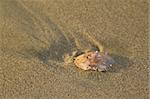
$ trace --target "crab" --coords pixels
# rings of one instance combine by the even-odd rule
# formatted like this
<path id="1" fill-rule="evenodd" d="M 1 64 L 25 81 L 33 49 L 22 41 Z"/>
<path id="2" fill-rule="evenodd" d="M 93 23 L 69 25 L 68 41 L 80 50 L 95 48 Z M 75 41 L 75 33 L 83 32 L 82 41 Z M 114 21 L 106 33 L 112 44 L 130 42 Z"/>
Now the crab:
<path id="1" fill-rule="evenodd" d="M 109 68 L 113 65 L 114 61 L 108 54 L 109 53 L 105 53 L 96 51 L 89 51 L 91 52 L 87 52 L 80 55 L 75 58 L 74 63 L 77 67 L 83 70 L 93 70 L 104 71 L 108 71 Z"/>

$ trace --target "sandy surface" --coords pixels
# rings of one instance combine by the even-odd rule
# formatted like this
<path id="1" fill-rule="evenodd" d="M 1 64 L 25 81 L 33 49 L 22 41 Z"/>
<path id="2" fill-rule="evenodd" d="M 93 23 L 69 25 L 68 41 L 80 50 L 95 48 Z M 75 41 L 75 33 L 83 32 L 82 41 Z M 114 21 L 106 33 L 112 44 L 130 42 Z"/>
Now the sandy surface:
<path id="1" fill-rule="evenodd" d="M 144 0 L 71 0 L 0 0 L 0 67 L 0 95 L 1 99 L 12 98 L 12 97 L 28 99 L 37 98 L 64 99 L 148 99 L 148 66 L 147 62 L 148 58 L 148 3 Z M 83 71 L 75 67 L 73 63 L 67 64 L 64 60 L 64 55 L 79 49 L 83 51 L 89 49 L 98 48 L 102 45 L 109 50 L 116 63 L 111 71 L 104 73 L 93 71 Z"/>

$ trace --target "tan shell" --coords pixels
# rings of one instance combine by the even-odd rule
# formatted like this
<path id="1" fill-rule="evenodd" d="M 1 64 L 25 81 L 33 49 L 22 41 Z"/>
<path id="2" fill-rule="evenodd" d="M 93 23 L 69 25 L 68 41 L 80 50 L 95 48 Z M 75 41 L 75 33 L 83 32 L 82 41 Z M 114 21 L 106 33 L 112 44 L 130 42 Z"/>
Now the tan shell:
<path id="1" fill-rule="evenodd" d="M 84 70 L 95 70 L 102 71 L 106 71 L 110 69 L 111 66 L 112 68 L 112 64 L 116 63 L 115 62 L 107 53 L 103 53 L 96 51 L 94 52 L 87 52 L 84 54 L 78 56 L 74 61 L 75 65 L 79 68 L 83 69 Z"/>
<path id="2" fill-rule="evenodd" d="M 82 69 L 85 70 L 96 70 L 97 68 L 97 66 L 96 66 L 98 62 L 99 61 L 95 58 L 97 54 L 97 52 L 88 52 L 86 53 L 81 55 L 76 58 L 74 62 L 77 67 Z"/>

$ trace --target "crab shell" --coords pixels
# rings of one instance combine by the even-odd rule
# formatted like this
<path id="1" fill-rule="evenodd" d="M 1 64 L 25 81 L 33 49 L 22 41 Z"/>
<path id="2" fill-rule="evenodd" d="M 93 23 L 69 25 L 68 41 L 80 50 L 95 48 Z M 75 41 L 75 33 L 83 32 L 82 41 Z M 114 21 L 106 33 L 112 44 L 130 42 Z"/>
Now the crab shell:
<path id="1" fill-rule="evenodd" d="M 89 53 L 85 53 L 87 54 L 83 54 L 77 57 L 74 61 L 75 65 L 79 68 L 83 69 L 84 70 L 94 70 L 98 69 L 94 66 L 91 66 L 91 64 L 88 58 Z"/>
<path id="2" fill-rule="evenodd" d="M 84 54 L 78 56 L 74 61 L 75 65 L 79 68 L 80 68 L 84 70 L 94 70 L 103 71 L 107 71 L 108 69 L 108 67 L 112 66 L 113 62 L 112 58 L 105 54 L 101 53 L 100 54 L 97 50 L 96 52 L 88 52 Z"/>

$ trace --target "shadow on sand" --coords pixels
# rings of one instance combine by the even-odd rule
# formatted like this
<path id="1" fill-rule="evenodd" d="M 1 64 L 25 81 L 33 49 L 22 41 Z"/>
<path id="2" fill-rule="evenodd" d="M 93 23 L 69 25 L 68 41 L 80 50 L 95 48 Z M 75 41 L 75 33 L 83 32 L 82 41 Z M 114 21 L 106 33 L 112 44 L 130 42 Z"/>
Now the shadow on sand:
<path id="1" fill-rule="evenodd" d="M 122 70 L 123 70 L 127 68 L 132 64 L 133 64 L 131 60 L 130 61 L 128 57 L 127 57 L 114 54 L 109 55 L 114 59 L 115 62 L 113 66 L 110 70 L 110 72 L 114 72 L 117 73 L 121 71 Z"/>

